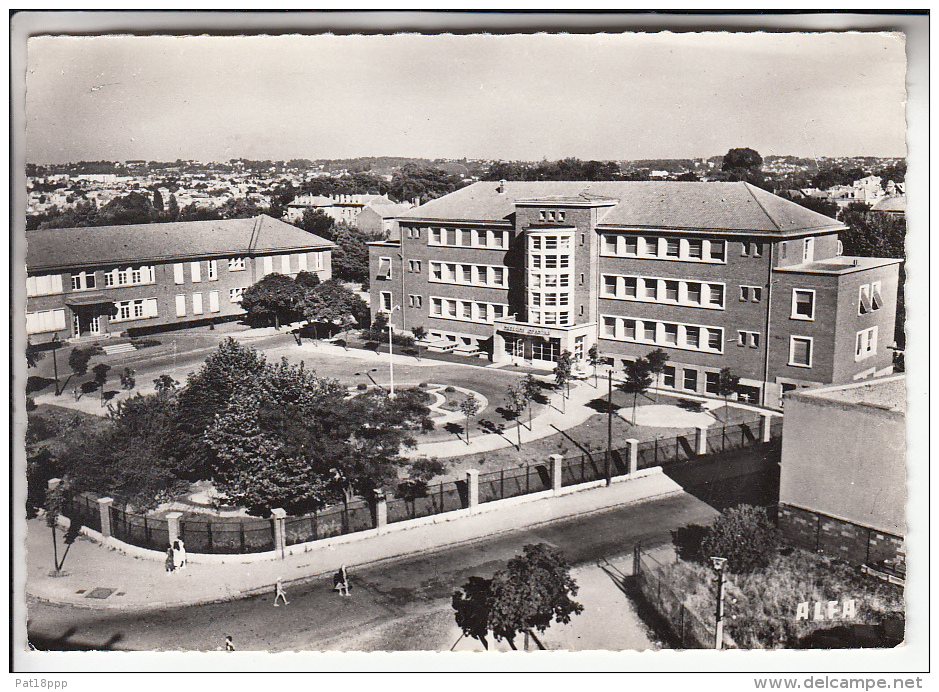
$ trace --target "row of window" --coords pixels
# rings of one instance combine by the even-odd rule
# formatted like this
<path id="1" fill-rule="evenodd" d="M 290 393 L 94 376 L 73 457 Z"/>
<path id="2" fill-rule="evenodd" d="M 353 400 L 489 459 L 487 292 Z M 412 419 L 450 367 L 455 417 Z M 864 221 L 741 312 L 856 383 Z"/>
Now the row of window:
<path id="1" fill-rule="evenodd" d="M 567 268 L 571 266 L 571 255 L 567 254 L 547 254 L 543 255 L 537 254 L 529 255 L 529 267 L 532 269 L 548 269 Z"/>
<path id="2" fill-rule="evenodd" d="M 477 322 L 491 323 L 495 320 L 504 318 L 508 313 L 508 305 L 495 303 L 460 300 L 431 296 L 430 315 L 452 319 Z"/>
<path id="3" fill-rule="evenodd" d="M 431 227 L 429 233 L 428 244 L 438 246 L 468 247 L 508 250 L 510 241 L 510 231 L 483 229 L 443 228 Z M 420 238 L 420 229 L 412 228 L 408 238 Z"/>
<path id="4" fill-rule="evenodd" d="M 529 296 L 528 305 L 535 307 L 545 306 L 549 307 L 556 306 L 566 306 L 570 304 L 570 293 L 566 292 L 546 292 L 530 291 Z"/>
<path id="5" fill-rule="evenodd" d="M 566 213 L 564 210 L 539 210 L 539 222 L 565 222 Z"/>
<path id="6" fill-rule="evenodd" d="M 541 288 L 568 287 L 570 284 L 570 274 L 564 273 L 559 274 L 553 273 L 547 274 L 543 274 L 535 272 L 529 272 L 528 276 L 529 280 L 529 286 L 533 288 Z M 583 274 L 581 274 L 581 285 L 583 282 Z"/>
<path id="7" fill-rule="evenodd" d="M 538 310 L 532 309 L 528 311 L 528 322 L 534 324 L 549 326 L 563 326 L 571 324 L 571 316 L 569 311 L 565 310 Z"/>
<path id="8" fill-rule="evenodd" d="M 434 282 L 501 288 L 507 288 L 507 275 L 506 268 L 501 266 L 460 264 L 436 262 L 432 261 L 430 265 L 430 272 L 429 281 Z"/>
<path id="9" fill-rule="evenodd" d="M 682 368 L 682 376 L 681 389 L 694 392 L 698 392 L 698 386 L 699 370 L 688 368 Z M 705 371 L 705 392 L 711 394 L 717 395 L 720 390 L 719 384 L 720 376 L 720 372 Z M 665 387 L 678 389 L 677 382 L 677 367 L 667 365 L 663 367 L 662 378 L 662 383 Z"/>
<path id="10" fill-rule="evenodd" d="M 104 287 L 127 286 L 149 284 L 155 283 L 155 274 L 153 266 L 141 265 L 113 269 L 103 273 Z M 36 296 L 58 294 L 63 292 L 62 274 L 49 274 L 27 277 L 27 296 Z M 83 271 L 71 274 L 70 281 L 71 289 L 75 291 L 94 289 L 98 287 L 96 273 L 92 271 Z"/>
<path id="11" fill-rule="evenodd" d="M 705 352 L 723 353 L 723 328 L 665 322 L 653 320 L 640 320 L 624 317 L 604 315 L 602 319 L 602 330 L 601 334 L 604 338 L 630 342 L 645 343 Z"/>
<path id="12" fill-rule="evenodd" d="M 883 299 L 881 295 L 881 282 L 877 281 L 870 284 L 861 285 L 859 289 L 859 299 L 858 314 L 863 315 L 880 309 L 883 304 Z"/>
<path id="13" fill-rule="evenodd" d="M 27 334 L 36 334 L 48 332 L 64 330 L 66 327 L 65 309 L 54 309 L 27 313 L 26 318 L 26 330 Z"/>
<path id="14" fill-rule="evenodd" d="M 563 235 L 547 235 L 533 234 L 529 236 L 529 250 L 537 252 L 564 249 L 570 249 L 573 237 L 569 234 Z"/>
<path id="15" fill-rule="evenodd" d="M 862 330 L 857 333 L 855 361 L 863 360 L 877 353 L 878 326 L 875 326 L 870 328 Z"/>
<path id="16" fill-rule="evenodd" d="M 724 304 L 725 285 L 717 283 L 712 284 L 679 280 L 617 275 L 603 275 L 602 280 L 601 297 L 609 298 L 722 309 Z"/>
<path id="17" fill-rule="evenodd" d="M 673 238 L 616 234 L 603 234 L 601 242 L 601 255 L 616 257 L 632 257 L 701 262 L 725 263 L 725 241 L 693 238 Z"/>
<path id="18" fill-rule="evenodd" d="M 196 315 L 200 315 L 204 313 L 203 296 L 201 292 L 191 293 L 191 314 Z M 208 312 L 212 313 L 216 313 L 220 312 L 220 295 L 219 291 L 212 291 L 208 293 Z M 175 296 L 176 317 L 187 317 L 187 296 L 183 294 Z M 237 303 L 241 301 L 245 288 L 243 287 L 229 289 L 229 301 L 232 303 Z"/>
<path id="19" fill-rule="evenodd" d="M 109 318 L 109 322 L 121 322 L 125 321 L 158 317 L 157 298 L 146 298 L 133 300 L 114 302 L 116 313 Z"/>

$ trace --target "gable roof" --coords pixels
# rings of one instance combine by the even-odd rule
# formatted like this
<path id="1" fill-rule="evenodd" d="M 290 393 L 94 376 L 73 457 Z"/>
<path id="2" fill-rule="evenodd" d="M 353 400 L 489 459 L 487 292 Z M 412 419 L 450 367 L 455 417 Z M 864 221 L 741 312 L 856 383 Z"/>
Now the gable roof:
<path id="1" fill-rule="evenodd" d="M 171 261 L 201 257 L 232 256 L 333 248 L 334 244 L 320 237 L 265 215 L 260 215 L 255 218 L 91 227 L 32 230 L 26 233 L 27 246 L 26 259 L 28 271 L 48 269 L 121 263 Z"/>
<path id="2" fill-rule="evenodd" d="M 603 198 L 617 200 L 600 218 L 598 226 L 694 230 L 721 230 L 753 233 L 784 234 L 826 229 L 837 230 L 845 227 L 838 221 L 781 198 L 745 182 L 611 181 L 506 181 L 504 193 L 498 192 L 499 182 L 489 181 L 473 184 L 413 209 L 400 219 L 405 220 L 453 220 L 511 222 L 516 200 L 523 199 L 528 203 L 538 199 L 561 204 L 575 200 L 589 201 Z"/>

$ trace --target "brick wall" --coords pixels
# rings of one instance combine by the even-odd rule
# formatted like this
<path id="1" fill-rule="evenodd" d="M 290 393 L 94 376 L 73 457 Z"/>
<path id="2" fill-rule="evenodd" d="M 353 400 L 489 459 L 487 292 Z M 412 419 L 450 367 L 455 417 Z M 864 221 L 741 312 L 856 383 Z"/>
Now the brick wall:
<path id="1" fill-rule="evenodd" d="M 882 560 L 895 558 L 902 547 L 903 538 L 790 505 L 780 504 L 778 514 L 778 527 L 783 539 L 792 545 L 808 550 L 821 552 L 842 559 L 851 564 L 872 564 Z"/>

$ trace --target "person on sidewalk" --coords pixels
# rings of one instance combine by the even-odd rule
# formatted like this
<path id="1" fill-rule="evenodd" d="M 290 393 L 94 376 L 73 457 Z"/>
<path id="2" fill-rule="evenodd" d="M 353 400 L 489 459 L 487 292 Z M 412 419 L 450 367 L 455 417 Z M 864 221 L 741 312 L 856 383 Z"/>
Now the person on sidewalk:
<path id="1" fill-rule="evenodd" d="M 174 566 L 176 570 L 181 570 L 185 567 L 186 557 L 185 550 L 183 541 L 181 539 L 177 539 L 173 544 Z"/>
<path id="2" fill-rule="evenodd" d="M 278 599 L 282 599 L 285 605 L 289 605 L 289 601 L 287 601 L 284 589 L 282 585 L 282 579 L 279 577 L 277 580 L 275 587 L 275 597 L 273 605 L 277 608 L 279 606 Z"/>
<path id="3" fill-rule="evenodd" d="M 169 573 L 173 573 L 175 569 L 175 563 L 173 547 L 169 546 L 167 550 L 165 565 L 166 571 Z"/>
<path id="4" fill-rule="evenodd" d="M 338 592 L 341 595 L 349 596 L 349 583 L 347 570 L 345 565 L 342 565 L 334 576 L 334 590 Z"/>
<path id="5" fill-rule="evenodd" d="M 225 638 L 224 647 L 225 651 L 231 652 L 235 651 L 233 644 L 232 636 L 228 635 Z"/>

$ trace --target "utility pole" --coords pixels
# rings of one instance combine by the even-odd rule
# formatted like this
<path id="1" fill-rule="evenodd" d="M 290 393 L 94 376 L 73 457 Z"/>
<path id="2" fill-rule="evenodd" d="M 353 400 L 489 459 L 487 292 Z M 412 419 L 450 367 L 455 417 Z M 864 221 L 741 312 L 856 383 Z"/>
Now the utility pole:
<path id="1" fill-rule="evenodd" d="M 717 593 L 716 616 L 715 643 L 715 649 L 719 650 L 722 649 L 723 631 L 723 603 L 724 581 L 724 574 L 723 569 L 727 560 L 720 557 L 711 557 L 712 565 L 717 575 Z"/>
<path id="2" fill-rule="evenodd" d="M 51 348 L 53 352 L 54 377 L 55 381 L 55 395 L 59 396 L 61 393 L 59 389 L 59 383 L 57 371 L 57 351 L 60 346 L 60 342 L 57 334 L 55 334 L 51 341 Z"/>
<path id="3" fill-rule="evenodd" d="M 393 363 L 393 326 L 391 322 L 391 318 L 394 307 L 389 313 L 388 329 L 389 331 L 389 362 L 390 384 L 389 398 L 394 398 L 394 386 Z M 402 315 L 403 313 L 403 306 L 402 308 Z"/>
<path id="4" fill-rule="evenodd" d="M 608 409 L 607 424 L 608 432 L 608 446 L 606 458 L 606 464 L 605 473 L 607 486 L 611 485 L 611 466 L 612 444 L 612 367 L 608 372 Z"/>

